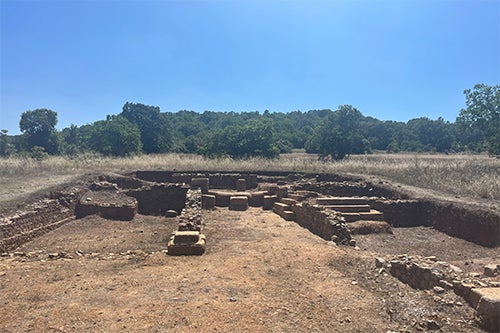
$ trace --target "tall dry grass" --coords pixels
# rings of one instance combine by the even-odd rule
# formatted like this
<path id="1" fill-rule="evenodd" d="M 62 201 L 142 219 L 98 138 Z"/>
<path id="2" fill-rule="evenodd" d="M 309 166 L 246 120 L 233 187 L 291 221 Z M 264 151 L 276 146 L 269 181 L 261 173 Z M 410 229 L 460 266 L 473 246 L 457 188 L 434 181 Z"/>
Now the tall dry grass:
<path id="1" fill-rule="evenodd" d="M 192 171 L 196 170 L 219 171 L 268 171 L 346 173 L 377 176 L 390 181 L 431 189 L 455 195 L 494 200 L 500 200 L 500 160 L 482 155 L 438 155 L 392 154 L 355 155 L 344 161 L 320 161 L 313 155 L 296 153 L 282 155 L 278 160 L 269 160 L 258 158 L 235 160 L 227 158 L 211 160 L 198 155 L 176 154 L 144 155 L 125 158 L 112 158 L 91 154 L 87 154 L 72 158 L 56 156 L 40 161 L 31 159 L 11 158 L 0 159 L 0 184 L 23 176 L 76 174 L 88 172 L 128 172 L 138 170 L 175 170 Z"/>

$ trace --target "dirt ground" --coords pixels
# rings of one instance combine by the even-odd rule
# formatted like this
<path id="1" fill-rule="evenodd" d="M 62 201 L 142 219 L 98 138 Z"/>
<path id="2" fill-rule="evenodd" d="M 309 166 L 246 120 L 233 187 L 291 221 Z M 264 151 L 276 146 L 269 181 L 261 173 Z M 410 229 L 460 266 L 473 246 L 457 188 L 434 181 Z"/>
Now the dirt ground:
<path id="1" fill-rule="evenodd" d="M 473 310 L 451 291 L 437 297 L 433 292 L 414 290 L 374 266 L 374 257 L 396 254 L 431 254 L 470 270 L 480 269 L 482 261 L 499 261 L 499 249 L 489 249 L 447 236 L 428 228 L 396 229 L 394 235 L 357 236 L 358 248 L 339 247 L 312 234 L 295 223 L 285 221 L 277 215 L 259 208 L 252 208 L 244 212 L 229 211 L 226 207 L 204 212 L 204 232 L 207 237 L 207 252 L 199 257 L 172 257 L 164 253 L 169 235 L 176 227 L 177 219 L 137 215 L 131 222 L 112 221 L 93 216 L 73 221 L 24 245 L 12 256 L 0 257 L 0 332 L 332 332 L 415 332 L 432 330 L 442 332 L 482 332 L 475 323 Z"/>

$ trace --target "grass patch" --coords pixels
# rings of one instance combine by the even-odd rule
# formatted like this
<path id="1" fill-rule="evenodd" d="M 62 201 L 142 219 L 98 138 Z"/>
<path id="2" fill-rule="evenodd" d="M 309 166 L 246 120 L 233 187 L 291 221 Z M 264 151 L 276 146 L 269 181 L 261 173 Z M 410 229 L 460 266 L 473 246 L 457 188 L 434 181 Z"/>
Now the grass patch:
<path id="1" fill-rule="evenodd" d="M 324 173 L 347 173 L 378 176 L 389 181 L 430 189 L 458 196 L 496 200 L 500 200 L 500 160 L 483 155 L 378 154 L 368 155 L 355 155 L 343 161 L 319 161 L 315 155 L 296 152 L 294 153 L 281 155 L 279 159 L 271 160 L 256 158 L 237 160 L 227 158 L 210 160 L 198 155 L 176 154 L 143 155 L 125 158 L 113 158 L 90 154 L 81 155 L 75 158 L 56 156 L 43 160 L 16 158 L 0 158 L 0 184 L 11 183 L 24 177 L 79 174 L 87 172 L 128 172 L 138 170 L 173 170 L 192 171 L 196 170 L 219 171 L 259 171 L 263 170 L 274 171 Z"/>

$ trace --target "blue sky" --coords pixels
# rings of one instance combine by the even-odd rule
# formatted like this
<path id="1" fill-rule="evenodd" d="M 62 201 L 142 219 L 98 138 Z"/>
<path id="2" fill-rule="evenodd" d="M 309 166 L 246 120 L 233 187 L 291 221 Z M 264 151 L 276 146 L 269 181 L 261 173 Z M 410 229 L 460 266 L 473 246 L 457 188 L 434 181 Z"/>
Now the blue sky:
<path id="1" fill-rule="evenodd" d="M 58 112 L 59 130 L 74 123 L 78 126 L 106 118 L 106 114 L 118 114 L 126 101 L 158 106 L 163 110 L 173 112 L 184 109 L 198 111 L 257 111 L 286 112 L 296 110 L 335 109 L 342 104 L 352 104 L 365 115 L 384 120 L 404 121 L 423 116 L 454 121 L 465 102 L 463 91 L 477 83 L 500 84 L 500 0 L 492 0 L 306 1 L 121 1 L 117 0 L 49 1 L 0 0 L 0 129 L 8 129 L 10 134 L 18 134 L 20 113 L 38 108 L 48 108 Z"/>

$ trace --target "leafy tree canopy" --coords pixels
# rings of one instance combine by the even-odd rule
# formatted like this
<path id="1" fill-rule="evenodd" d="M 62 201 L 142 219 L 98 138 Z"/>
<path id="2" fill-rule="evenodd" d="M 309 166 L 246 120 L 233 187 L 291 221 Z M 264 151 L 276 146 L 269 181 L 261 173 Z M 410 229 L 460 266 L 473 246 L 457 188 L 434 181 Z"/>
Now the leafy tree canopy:
<path id="1" fill-rule="evenodd" d="M 464 91 L 466 98 L 466 108 L 461 110 L 457 120 L 457 124 L 462 133 L 462 140 L 464 144 L 471 142 L 482 142 L 487 148 L 490 153 L 496 155 L 500 155 L 500 85 L 492 86 L 481 84 L 476 84 L 472 89 L 468 89 Z"/>
<path id="2" fill-rule="evenodd" d="M 121 115 L 139 128 L 144 153 L 160 153 L 169 151 L 172 146 L 172 132 L 170 124 L 167 120 L 166 115 L 160 113 L 160 108 L 156 106 L 151 106 L 139 103 L 132 103 L 126 102 L 123 107 Z"/>
<path id="3" fill-rule="evenodd" d="M 43 147 L 46 152 L 50 154 L 57 154 L 59 151 L 59 139 L 55 127 L 57 123 L 57 112 L 47 109 L 36 109 L 36 110 L 24 112 L 21 116 L 20 125 L 20 129 L 23 134 L 25 140 L 25 144 L 28 149 L 30 149 L 35 146 Z"/>
<path id="4" fill-rule="evenodd" d="M 122 156 L 128 156 L 140 153 L 141 149 L 141 145 L 140 132 L 138 127 L 130 122 L 126 118 L 119 116 L 110 116 L 105 120 L 96 122 L 87 129 L 89 135 L 88 139 L 90 148 L 105 155 Z"/>
<path id="5" fill-rule="evenodd" d="M 334 112 L 328 116 L 316 132 L 316 139 L 318 151 L 323 158 L 329 156 L 336 160 L 342 159 L 351 154 L 366 153 L 369 149 L 369 142 L 365 139 L 361 133 L 361 129 L 363 117 L 360 111 L 350 105 L 342 105 Z"/>

